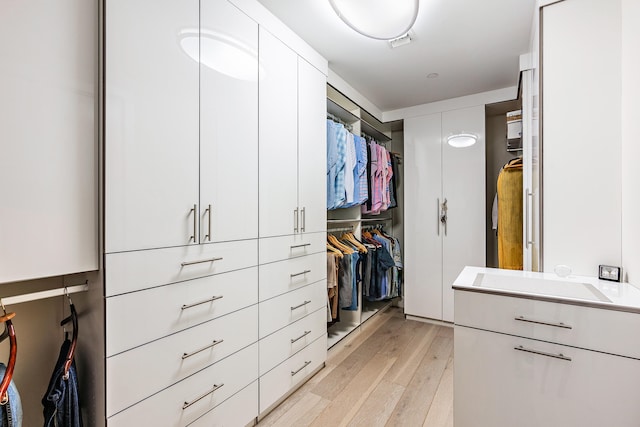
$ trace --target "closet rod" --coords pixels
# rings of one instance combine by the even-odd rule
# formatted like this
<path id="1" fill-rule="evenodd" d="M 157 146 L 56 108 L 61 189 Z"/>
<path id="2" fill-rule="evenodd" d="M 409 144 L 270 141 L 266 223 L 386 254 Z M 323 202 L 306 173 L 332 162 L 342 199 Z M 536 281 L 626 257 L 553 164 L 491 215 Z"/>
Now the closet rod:
<path id="1" fill-rule="evenodd" d="M 328 118 L 335 122 L 344 125 L 347 130 L 351 131 L 353 128 L 354 127 L 350 124 L 342 120 L 330 113 L 327 113 L 327 118 Z"/>
<path id="2" fill-rule="evenodd" d="M 49 298 L 59 296 L 63 296 L 67 294 L 77 293 L 87 291 L 89 290 L 88 281 L 83 284 L 75 285 L 67 287 L 31 293 L 1 298 L 0 299 L 5 306 Z"/>
<path id="3" fill-rule="evenodd" d="M 365 222 L 382 222 L 391 221 L 394 219 L 391 217 L 387 217 L 383 218 L 364 218 L 360 221 Z"/>
<path id="4" fill-rule="evenodd" d="M 332 228 L 328 228 L 327 231 L 328 233 L 341 232 L 347 232 L 355 230 L 353 226 L 350 227 Z"/>

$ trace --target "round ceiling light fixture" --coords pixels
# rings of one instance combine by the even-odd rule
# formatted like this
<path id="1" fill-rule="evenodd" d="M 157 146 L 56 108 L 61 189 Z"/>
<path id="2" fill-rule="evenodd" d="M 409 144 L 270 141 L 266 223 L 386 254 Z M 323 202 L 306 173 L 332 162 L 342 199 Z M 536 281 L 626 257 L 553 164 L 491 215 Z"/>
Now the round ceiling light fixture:
<path id="1" fill-rule="evenodd" d="M 419 6 L 419 0 L 328 0 L 335 12 L 342 21 L 355 31 L 367 37 L 379 40 L 390 40 L 406 34 L 413 26 L 417 17 Z"/>
<path id="2" fill-rule="evenodd" d="M 447 143 L 451 146 L 455 148 L 464 148 L 472 146 L 476 143 L 478 138 L 477 135 L 465 133 L 461 133 L 457 134 L 451 135 L 447 138 Z"/>

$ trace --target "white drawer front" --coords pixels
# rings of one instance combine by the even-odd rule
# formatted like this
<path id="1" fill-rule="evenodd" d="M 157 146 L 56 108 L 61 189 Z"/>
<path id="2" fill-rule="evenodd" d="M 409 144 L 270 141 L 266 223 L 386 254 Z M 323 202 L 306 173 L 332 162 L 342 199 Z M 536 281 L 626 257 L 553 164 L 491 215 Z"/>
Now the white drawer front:
<path id="1" fill-rule="evenodd" d="M 321 281 L 260 303 L 259 337 L 263 338 L 272 333 L 290 324 L 327 305 L 327 298 L 326 281 Z"/>
<path id="2" fill-rule="evenodd" d="M 631 313 L 558 303 L 456 290 L 455 301 L 455 320 L 456 324 L 546 341 L 636 358 L 640 358 L 640 340 L 631 339 L 640 328 L 640 315 Z"/>
<path id="3" fill-rule="evenodd" d="M 249 307 L 131 350 L 106 359 L 107 397 L 107 417 L 114 414 L 232 354 L 257 341 L 258 333 L 258 305 Z"/>
<path id="4" fill-rule="evenodd" d="M 109 418 L 107 423 L 111 427 L 152 426 L 185 426 L 199 418 L 249 384 L 257 379 L 257 367 L 258 349 L 256 343 L 233 355 L 135 405 Z M 255 408 L 246 408 L 246 412 L 254 412 Z"/>
<path id="5" fill-rule="evenodd" d="M 260 414 L 266 410 L 283 396 L 297 385 L 317 368 L 325 362 L 327 350 L 327 340 L 325 335 L 312 343 L 304 349 L 282 363 L 264 375 L 260 377 Z"/>
<path id="6" fill-rule="evenodd" d="M 306 347 L 310 343 L 327 334 L 327 320 L 326 309 L 321 308 L 302 319 L 270 335 L 259 342 L 260 356 L 259 373 L 263 375 L 280 363 Z"/>
<path id="7" fill-rule="evenodd" d="M 251 240 L 201 245 L 194 245 L 170 248 L 107 254 L 105 258 L 106 284 L 105 288 L 106 296 L 110 296 L 177 282 L 221 273 L 257 265 L 257 240 Z"/>
<path id="8" fill-rule="evenodd" d="M 326 252 L 321 252 L 316 254 L 259 266 L 259 300 L 263 301 L 326 278 L 327 264 Z"/>
<path id="9" fill-rule="evenodd" d="M 118 296 L 106 298 L 106 353 L 110 356 L 204 322 L 257 303 L 257 266 L 246 269 L 202 278 Z"/>
<path id="10" fill-rule="evenodd" d="M 258 403 L 258 381 L 256 381 L 245 388 L 190 425 L 190 427 L 221 427 L 246 426 L 257 417 Z"/>
<path id="11" fill-rule="evenodd" d="M 308 234 L 301 234 L 259 239 L 259 263 L 263 264 L 307 255 L 320 252 L 326 252 L 326 233 L 312 233 Z"/>

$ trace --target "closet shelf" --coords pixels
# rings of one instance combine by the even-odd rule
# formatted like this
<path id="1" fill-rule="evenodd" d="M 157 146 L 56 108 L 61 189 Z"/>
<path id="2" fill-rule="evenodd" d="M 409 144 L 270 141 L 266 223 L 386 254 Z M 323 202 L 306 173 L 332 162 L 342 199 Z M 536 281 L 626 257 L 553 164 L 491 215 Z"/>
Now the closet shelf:
<path id="1" fill-rule="evenodd" d="M 361 132 L 366 134 L 374 138 L 378 142 L 388 142 L 392 140 L 392 139 L 374 127 L 374 126 L 363 120 L 361 120 Z"/>
<path id="2" fill-rule="evenodd" d="M 391 221 L 394 219 L 391 217 L 386 217 L 382 218 L 364 218 L 360 221 L 365 222 L 382 222 Z"/>
<path id="3" fill-rule="evenodd" d="M 332 100 L 327 97 L 327 112 L 330 114 L 347 123 L 355 123 L 361 119 L 355 115 Z"/>
<path id="4" fill-rule="evenodd" d="M 330 224 L 345 224 L 356 223 L 362 221 L 359 219 L 327 219 L 327 223 Z"/>

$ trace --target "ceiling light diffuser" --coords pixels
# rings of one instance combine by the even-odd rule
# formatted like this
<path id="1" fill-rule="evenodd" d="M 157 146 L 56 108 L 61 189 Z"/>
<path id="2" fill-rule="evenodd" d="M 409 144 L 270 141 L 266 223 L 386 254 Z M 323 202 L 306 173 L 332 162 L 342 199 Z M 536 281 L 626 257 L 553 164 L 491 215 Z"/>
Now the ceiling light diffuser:
<path id="1" fill-rule="evenodd" d="M 475 134 L 461 133 L 459 134 L 452 135 L 447 138 L 448 144 L 453 147 L 458 148 L 464 148 L 469 147 L 475 144 L 478 138 Z"/>
<path id="2" fill-rule="evenodd" d="M 381 40 L 390 40 L 406 34 L 413 26 L 417 17 L 419 6 L 419 0 L 328 0 L 332 7 L 340 19 L 351 28 L 357 32 L 370 38 Z"/>

